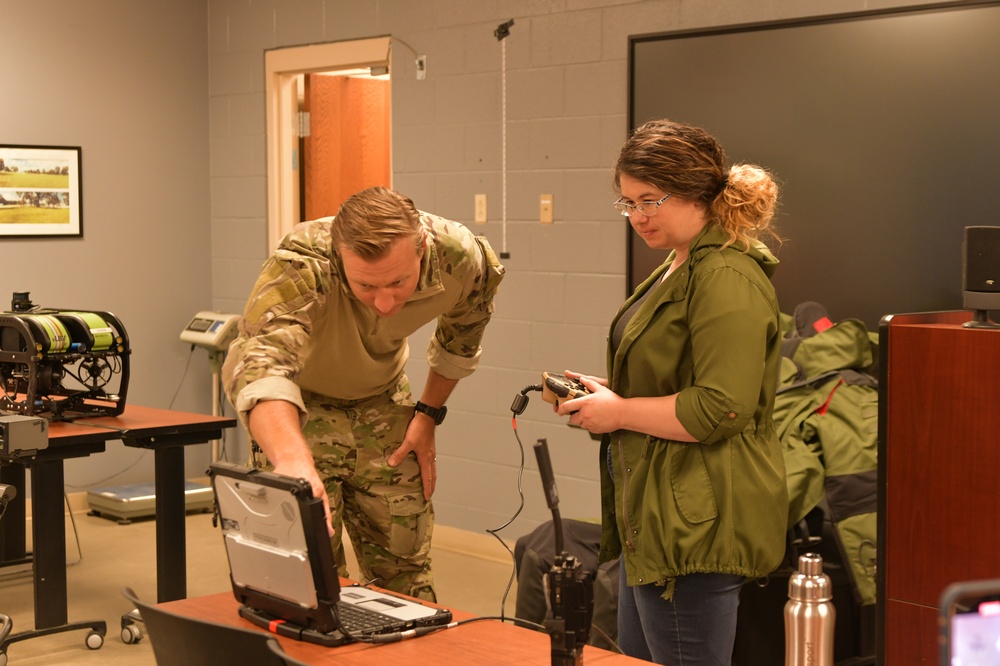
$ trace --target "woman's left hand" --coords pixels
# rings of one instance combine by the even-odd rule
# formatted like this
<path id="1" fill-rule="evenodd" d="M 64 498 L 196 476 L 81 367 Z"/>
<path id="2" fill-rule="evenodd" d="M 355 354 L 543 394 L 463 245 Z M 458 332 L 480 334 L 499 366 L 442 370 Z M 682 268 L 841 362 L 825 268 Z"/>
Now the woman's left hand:
<path id="1" fill-rule="evenodd" d="M 606 380 L 574 373 L 566 375 L 579 379 L 590 392 L 590 394 L 563 402 L 556 410 L 559 415 L 569 415 L 569 424 L 579 426 L 595 434 L 601 434 L 620 429 L 620 420 L 624 399 L 617 395 L 606 386 Z"/>

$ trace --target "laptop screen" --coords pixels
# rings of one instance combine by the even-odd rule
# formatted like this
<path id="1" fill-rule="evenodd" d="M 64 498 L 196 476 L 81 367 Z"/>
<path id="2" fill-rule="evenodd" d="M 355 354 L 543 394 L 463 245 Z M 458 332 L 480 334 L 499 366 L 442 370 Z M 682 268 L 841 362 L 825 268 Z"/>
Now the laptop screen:
<path id="1" fill-rule="evenodd" d="M 425 605 L 413 599 L 358 585 L 352 585 L 342 589 L 331 546 L 322 501 L 313 497 L 309 484 L 304 480 L 220 461 L 212 464 L 209 469 L 229 563 L 234 594 L 240 603 L 240 615 L 260 626 L 287 636 L 331 646 L 373 635 L 404 631 L 411 628 L 440 626 L 451 622 L 451 611 Z"/>
<path id="2" fill-rule="evenodd" d="M 327 533 L 322 501 L 313 497 L 307 481 L 221 462 L 211 464 L 210 471 L 236 598 L 247 607 L 270 614 L 304 628 L 326 633 L 337 629 L 333 608 L 340 596 L 340 584 Z"/>

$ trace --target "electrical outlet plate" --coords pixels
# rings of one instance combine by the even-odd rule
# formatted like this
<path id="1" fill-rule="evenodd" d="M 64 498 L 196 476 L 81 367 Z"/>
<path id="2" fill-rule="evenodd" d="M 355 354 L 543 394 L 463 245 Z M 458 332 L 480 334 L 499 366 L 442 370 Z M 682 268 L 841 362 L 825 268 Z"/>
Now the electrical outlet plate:
<path id="1" fill-rule="evenodd" d="M 474 219 L 476 224 L 486 224 L 488 219 L 487 198 L 487 194 L 475 194 L 475 208 Z"/>
<path id="2" fill-rule="evenodd" d="M 546 224 L 551 224 L 553 221 L 553 194 L 541 194 L 540 199 L 539 218 L 541 223 Z"/>

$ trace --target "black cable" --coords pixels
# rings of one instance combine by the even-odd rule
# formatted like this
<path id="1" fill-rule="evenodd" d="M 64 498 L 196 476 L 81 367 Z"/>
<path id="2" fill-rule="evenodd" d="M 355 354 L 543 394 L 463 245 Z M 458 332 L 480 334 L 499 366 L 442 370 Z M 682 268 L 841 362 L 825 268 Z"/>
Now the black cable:
<path id="1" fill-rule="evenodd" d="M 512 404 L 511 409 L 514 414 L 513 425 L 516 436 L 522 452 L 522 470 L 523 468 L 523 446 L 517 433 L 516 416 L 524 412 L 528 402 L 527 393 L 533 391 L 543 391 L 543 384 L 534 384 L 525 387 L 515 398 Z M 597 632 L 617 653 L 624 654 L 616 642 L 596 624 L 592 622 L 589 629 Z M 536 628 L 547 633 L 547 627 L 525 620 L 515 618 L 513 622 Z M 554 525 L 558 547 L 556 552 L 561 552 L 561 526 Z M 557 510 L 553 510 L 553 523 L 557 523 L 560 519 Z M 502 616 L 496 619 L 504 621 Z"/>
<path id="2" fill-rule="evenodd" d="M 520 439 L 517 429 L 516 417 L 522 413 L 526 407 L 528 399 L 526 394 L 530 391 L 541 391 L 543 387 L 539 384 L 527 386 L 516 396 L 511 406 L 512 416 L 512 427 L 518 444 L 520 457 L 517 479 L 517 488 L 519 496 L 519 506 L 512 516 L 501 526 L 485 531 L 498 540 L 510 556 L 512 564 L 511 574 L 504 591 L 501 601 L 500 620 L 504 620 L 507 599 L 516 577 L 516 559 L 514 553 L 498 533 L 509 526 L 520 514 L 524 507 L 524 496 L 522 483 L 525 457 L 523 444 Z"/>
<path id="3" fill-rule="evenodd" d="M 508 618 L 505 613 L 506 601 L 516 575 L 516 563 L 513 552 L 497 533 L 511 525 L 524 508 L 524 497 L 522 483 L 524 467 L 524 448 L 517 430 L 516 417 L 524 412 L 528 402 L 527 393 L 533 391 L 543 391 L 541 383 L 525 386 L 515 398 L 511 406 L 512 416 L 512 427 L 519 447 L 520 457 L 517 486 L 520 500 L 517 510 L 502 526 L 485 530 L 499 541 L 512 558 L 512 572 L 501 601 L 501 614 L 497 616 L 478 616 L 435 626 L 418 627 L 404 631 L 381 634 L 353 635 L 344 628 L 340 621 L 336 605 L 332 608 L 340 631 L 347 639 L 359 642 L 377 644 L 389 643 L 422 636 L 467 624 L 487 620 L 513 623 L 517 626 L 547 632 L 547 628 L 542 624 L 516 617 Z M 623 654 L 616 642 L 595 624 L 590 626 L 619 653 Z M 367 586 L 375 583 L 376 579 L 365 584 Z"/>
<path id="4" fill-rule="evenodd" d="M 528 628 L 544 631 L 545 627 L 536 623 L 516 618 L 507 618 L 503 616 L 479 616 L 440 625 L 413 628 L 405 631 L 382 634 L 372 634 L 352 637 L 353 639 L 362 642 L 378 644 L 396 642 L 403 640 L 422 636 L 467 624 L 486 620 L 508 622 Z M 342 630 L 345 636 L 351 636 Z"/>
<path id="5" fill-rule="evenodd" d="M 340 619 L 339 614 L 338 604 L 334 602 L 331 606 L 335 622 L 337 628 L 348 640 L 356 642 L 372 642 L 370 641 L 365 641 L 365 636 L 356 636 L 350 633 L 344 626 Z"/>
<path id="6" fill-rule="evenodd" d="M 503 622 L 510 622 L 516 625 L 541 631 L 545 631 L 544 625 L 520 618 L 508 618 L 504 616 L 479 616 L 459 621 L 455 624 L 459 625 L 486 620 L 493 620 Z"/>
<path id="7" fill-rule="evenodd" d="M 518 442 L 520 457 L 517 479 L 517 489 L 519 497 L 519 506 L 512 516 L 501 526 L 491 529 L 487 529 L 486 532 L 493 536 L 507 551 L 511 558 L 512 566 L 511 573 L 502 596 L 501 603 L 501 617 L 503 617 L 508 597 L 514 581 L 516 577 L 516 561 L 514 553 L 498 534 L 502 530 L 509 526 L 519 515 L 524 507 L 524 496 L 522 484 L 522 480 L 524 467 L 524 449 L 516 429 L 516 418 L 513 419 L 515 436 Z"/>
<path id="8" fill-rule="evenodd" d="M 479 616 L 454 623 L 455 626 L 485 620 L 494 620 L 504 622 L 510 622 L 519 626 L 545 632 L 549 630 L 542 624 L 519 618 L 511 618 L 492 616 Z M 620 654 L 625 654 L 618 645 L 605 631 L 595 624 L 591 624 L 591 629 L 597 632 L 606 641 L 611 645 L 614 651 Z M 437 628 L 448 628 L 452 625 L 443 625 Z"/>
<path id="9" fill-rule="evenodd" d="M 148 449 L 143 449 L 137 458 L 132 463 L 121 469 L 99 480 L 89 482 L 84 485 L 64 484 L 66 488 L 77 490 L 84 488 L 90 488 L 103 485 L 115 478 L 127 472 L 137 466 L 146 456 Z M 172 409 L 175 401 L 183 385 L 189 370 L 190 362 L 193 357 L 196 346 L 192 343 L 186 364 L 180 380 L 173 396 L 169 404 L 168 409 Z"/>
<path id="10" fill-rule="evenodd" d="M 112 480 L 137 466 L 147 455 L 149 449 L 142 449 L 139 455 L 128 465 L 101 479 L 94 481 L 90 481 L 82 485 L 77 485 L 66 483 L 63 484 L 67 488 L 75 490 L 86 489 L 102 486 Z"/>
<path id="11" fill-rule="evenodd" d="M 175 401 L 182 387 L 188 372 L 191 360 L 193 356 L 196 345 L 191 344 L 188 358 L 180 380 L 176 390 L 168 406 L 168 409 L 172 409 Z"/>
<path id="12" fill-rule="evenodd" d="M 590 629 L 598 634 L 612 647 L 614 651 L 620 654 L 625 654 L 614 639 L 613 639 L 600 627 L 596 623 L 592 623 Z"/>

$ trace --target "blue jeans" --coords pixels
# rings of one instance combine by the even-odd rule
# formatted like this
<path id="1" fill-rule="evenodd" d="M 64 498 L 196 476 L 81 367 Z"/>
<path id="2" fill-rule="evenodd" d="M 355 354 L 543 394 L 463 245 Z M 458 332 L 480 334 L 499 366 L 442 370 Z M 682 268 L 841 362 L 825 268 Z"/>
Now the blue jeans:
<path id="1" fill-rule="evenodd" d="M 739 595 L 744 580 L 743 576 L 718 574 L 692 574 L 676 578 L 675 589 L 671 602 L 662 598 L 665 587 L 651 584 L 633 587 L 627 586 L 624 564 L 621 569 L 618 617 L 618 643 L 624 654 L 668 666 L 730 666 L 735 638 Z"/>

